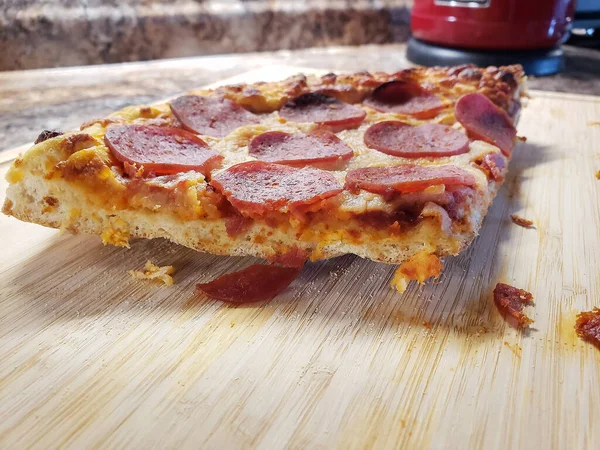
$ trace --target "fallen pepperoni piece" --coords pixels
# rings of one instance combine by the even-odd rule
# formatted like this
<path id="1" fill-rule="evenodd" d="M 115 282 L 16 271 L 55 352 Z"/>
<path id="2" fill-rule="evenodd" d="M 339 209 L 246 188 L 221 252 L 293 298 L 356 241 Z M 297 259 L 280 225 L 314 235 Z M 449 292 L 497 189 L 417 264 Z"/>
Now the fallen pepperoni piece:
<path id="1" fill-rule="evenodd" d="M 533 302 L 533 298 L 532 294 L 524 290 L 502 283 L 498 283 L 493 292 L 493 296 L 494 302 L 503 316 L 508 316 L 514 318 L 516 321 L 518 326 L 523 327 L 527 326 L 533 322 L 533 320 L 526 316 L 522 311 L 525 305 Z"/>
<path id="2" fill-rule="evenodd" d="M 184 128 L 190 131 L 213 137 L 224 137 L 237 128 L 246 125 L 259 123 L 259 118 L 232 101 L 228 99 L 216 97 L 205 97 L 189 95 L 177 98 L 170 103 L 171 110 L 175 116 L 182 124 Z"/>
<path id="3" fill-rule="evenodd" d="M 504 180 L 504 176 L 503 171 L 506 166 L 506 159 L 499 153 L 494 152 L 486 154 L 479 165 L 479 167 L 487 173 L 489 177 L 495 181 L 500 182 Z"/>
<path id="4" fill-rule="evenodd" d="M 443 166 L 424 166 L 408 164 L 394 166 L 362 168 L 349 171 L 346 177 L 346 188 L 354 192 L 360 189 L 379 194 L 392 194 L 396 192 L 406 193 L 420 191 L 435 185 L 446 185 L 473 186 L 476 181 L 474 176 L 468 172 L 458 167 L 449 165 Z"/>
<path id="5" fill-rule="evenodd" d="M 445 106 L 441 99 L 434 94 L 429 92 L 416 83 L 403 81 L 391 81 L 382 84 L 374 90 L 372 94 L 364 100 L 363 104 L 381 112 L 388 112 L 409 115 L 419 119 L 427 119 L 436 116 Z"/>
<path id="6" fill-rule="evenodd" d="M 427 124 L 414 126 L 398 121 L 383 121 L 375 124 L 368 128 L 364 136 L 364 143 L 371 148 L 390 155 L 410 158 L 451 156 L 469 152 L 469 140 L 463 133 L 449 126 L 438 124 Z"/>
<path id="7" fill-rule="evenodd" d="M 460 98 L 456 105 L 455 110 L 456 118 L 474 138 L 482 140 L 497 146 L 506 156 L 510 156 L 516 141 L 516 130 L 511 119 L 507 114 L 484 95 L 479 93 L 471 93 Z"/>
<path id="8" fill-rule="evenodd" d="M 303 267 L 283 267 L 260 264 L 255 264 L 237 272 L 222 275 L 210 282 L 196 285 L 197 290 L 202 292 L 214 299 L 234 303 L 247 303 L 270 300 L 286 288 L 290 283 L 296 279 Z"/>
<path id="9" fill-rule="evenodd" d="M 249 144 L 249 154 L 263 161 L 295 166 L 314 165 L 333 165 L 349 160 L 353 155 L 353 151 L 333 133 L 324 130 L 320 130 L 307 134 L 291 134 L 275 131 L 267 132 L 255 137 Z"/>
<path id="10" fill-rule="evenodd" d="M 577 315 L 575 327 L 576 332 L 579 337 L 594 344 L 595 345 L 600 348 L 600 308 L 594 308 L 592 311 L 582 312 Z"/>
<path id="11" fill-rule="evenodd" d="M 218 191 L 225 196 L 234 207 L 243 214 L 252 217 L 264 215 L 273 211 L 285 212 L 290 208 L 312 204 L 340 193 L 342 189 L 334 175 L 327 171 L 311 168 L 295 168 L 283 165 L 268 163 L 260 161 L 251 161 L 232 166 L 212 178 L 211 185 Z"/>
<path id="12" fill-rule="evenodd" d="M 143 167 L 143 174 L 153 173 L 163 175 L 194 170 L 207 175 L 213 169 L 220 166 L 223 157 L 211 149 L 204 141 L 194 134 L 177 128 L 141 125 L 123 125 L 121 126 L 110 126 L 107 130 L 104 137 L 106 144 L 115 158 L 124 163 L 134 164 L 139 168 Z"/>
<path id="13" fill-rule="evenodd" d="M 339 131 L 345 129 L 354 128 L 361 124 L 366 116 L 366 112 L 359 107 L 345 103 L 333 97 L 318 93 L 305 93 L 286 103 L 279 112 L 279 115 L 289 121 L 296 122 L 311 122 L 319 125 L 326 126 L 333 131 Z"/>

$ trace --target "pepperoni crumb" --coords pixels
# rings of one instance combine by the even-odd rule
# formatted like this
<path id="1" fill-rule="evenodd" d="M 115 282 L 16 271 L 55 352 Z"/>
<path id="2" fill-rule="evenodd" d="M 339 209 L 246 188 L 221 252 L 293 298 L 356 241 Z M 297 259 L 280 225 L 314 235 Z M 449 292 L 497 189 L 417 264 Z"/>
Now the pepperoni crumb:
<path id="1" fill-rule="evenodd" d="M 532 294 L 524 290 L 502 283 L 498 283 L 493 292 L 494 302 L 501 313 L 506 318 L 510 317 L 516 320 L 517 325 L 520 327 L 526 327 L 534 321 L 528 317 L 522 311 L 525 305 L 534 303 Z"/>
<path id="2" fill-rule="evenodd" d="M 575 327 L 576 332 L 579 337 L 584 340 L 590 342 L 600 348 L 600 308 L 594 308 L 592 311 L 582 312 L 577 315 Z"/>
<path id="3" fill-rule="evenodd" d="M 528 219 L 526 219 L 515 214 L 514 214 L 510 216 L 512 221 L 516 224 L 525 228 L 534 228 L 533 226 L 534 222 Z"/>
<path id="4" fill-rule="evenodd" d="M 222 275 L 210 282 L 196 285 L 197 290 L 204 293 L 214 299 L 237 304 L 270 300 L 285 289 L 299 274 L 303 267 L 284 267 L 261 264 L 255 264 L 240 271 Z"/>

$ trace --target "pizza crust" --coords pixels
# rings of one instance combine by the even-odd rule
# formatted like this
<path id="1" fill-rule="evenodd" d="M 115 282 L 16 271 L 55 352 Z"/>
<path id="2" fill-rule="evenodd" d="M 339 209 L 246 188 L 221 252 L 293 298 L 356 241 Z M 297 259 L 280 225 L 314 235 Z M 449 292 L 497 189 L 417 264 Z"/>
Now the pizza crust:
<path id="1" fill-rule="evenodd" d="M 63 180 L 47 181 L 43 177 L 29 176 L 9 187 L 2 212 L 22 220 L 75 233 L 101 236 L 104 243 L 125 247 L 129 247 L 129 240 L 137 238 L 163 238 L 196 250 L 219 255 L 252 256 L 271 260 L 295 247 L 305 250 L 312 260 L 326 259 L 350 253 L 382 263 L 399 264 L 426 248 L 436 248 L 435 253 L 441 256 L 457 254 L 471 242 L 476 234 L 469 233 L 449 236 L 441 230 L 440 221 L 435 217 L 423 218 L 411 232 L 401 236 L 365 243 L 353 243 L 351 236 L 345 236 L 343 231 L 332 232 L 329 238 L 318 242 L 300 241 L 276 228 L 255 224 L 241 237 L 232 238 L 227 235 L 224 220 L 205 220 L 185 221 L 166 214 L 143 211 L 112 211 L 96 207 L 87 201 L 84 192 L 75 189 Z M 48 198 L 59 199 L 56 205 L 48 208 Z M 479 228 L 482 214 L 476 224 Z"/>

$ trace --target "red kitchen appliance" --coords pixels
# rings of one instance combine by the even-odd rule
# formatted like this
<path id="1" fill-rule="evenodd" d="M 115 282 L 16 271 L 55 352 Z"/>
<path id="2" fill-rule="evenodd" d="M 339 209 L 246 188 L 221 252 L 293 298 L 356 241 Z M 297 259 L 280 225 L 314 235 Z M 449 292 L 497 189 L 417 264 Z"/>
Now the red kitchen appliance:
<path id="1" fill-rule="evenodd" d="M 415 0 L 411 16 L 411 27 L 413 36 L 409 42 L 407 54 L 409 60 L 422 65 L 454 65 L 466 63 L 473 63 L 482 66 L 520 63 L 524 66 L 526 73 L 536 75 L 547 75 L 560 71 L 563 63 L 563 53 L 560 46 L 568 37 L 575 9 L 575 0 Z"/>

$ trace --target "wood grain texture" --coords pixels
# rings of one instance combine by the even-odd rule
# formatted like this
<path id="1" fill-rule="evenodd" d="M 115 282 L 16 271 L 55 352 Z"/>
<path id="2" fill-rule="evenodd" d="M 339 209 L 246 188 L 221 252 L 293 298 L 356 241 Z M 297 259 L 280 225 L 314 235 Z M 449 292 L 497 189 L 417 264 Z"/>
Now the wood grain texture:
<path id="1" fill-rule="evenodd" d="M 194 294 L 194 284 L 250 264 L 252 260 L 200 254 L 161 240 L 134 242 L 130 250 L 103 246 L 96 237 L 74 236 L 1 216 L 0 229 L 3 245 L 0 257 L 0 448 L 303 448 L 575 449 L 600 448 L 600 351 L 576 338 L 573 328 L 576 312 L 600 305 L 600 182 L 594 175 L 600 168 L 600 128 L 587 123 L 600 119 L 600 98 L 536 92 L 522 116 L 519 132 L 529 138 L 516 149 L 507 181 L 495 201 L 474 244 L 461 255 L 446 259 L 442 278 L 423 287 L 412 285 L 403 296 L 388 287 L 394 268 L 348 256 L 308 265 L 289 289 L 268 304 L 232 307 Z M 498 280 L 533 292 L 536 305 L 526 310 L 535 320 L 532 330 L 522 333 L 506 325 L 492 304 L 491 291 Z M 170 288 L 134 281 L 126 270 L 141 268 L 146 260 L 176 266 L 175 285 Z M 526 229 L 511 223 L 510 213 L 534 220 L 536 229 Z M 8 165 L 0 165 L 2 176 Z"/>

